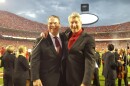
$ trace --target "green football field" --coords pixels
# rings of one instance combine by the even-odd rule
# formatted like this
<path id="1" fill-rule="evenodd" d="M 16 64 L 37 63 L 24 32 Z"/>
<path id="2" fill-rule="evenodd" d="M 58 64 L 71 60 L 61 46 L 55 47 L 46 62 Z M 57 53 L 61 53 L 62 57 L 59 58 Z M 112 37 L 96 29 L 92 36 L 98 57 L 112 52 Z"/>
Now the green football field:
<path id="1" fill-rule="evenodd" d="M 103 86 L 105 86 L 105 82 L 104 81 L 105 79 L 102 75 L 102 65 L 99 70 L 100 85 Z M 130 66 L 128 66 L 128 80 L 130 83 Z M 116 86 L 118 86 L 118 79 L 116 79 Z M 122 80 L 122 86 L 124 86 L 124 80 Z"/>
<path id="2" fill-rule="evenodd" d="M 99 70 L 100 85 L 102 86 L 106 86 L 104 84 L 104 77 L 102 75 L 102 65 Z M 130 67 L 128 65 L 128 80 L 130 83 Z M 0 86 L 3 86 L 3 78 L 0 78 Z M 124 86 L 124 81 L 122 79 L 122 86 Z M 0 68 L 0 72 L 4 71 L 2 70 L 4 69 Z M 116 81 L 116 86 L 117 86 L 117 79 Z"/>

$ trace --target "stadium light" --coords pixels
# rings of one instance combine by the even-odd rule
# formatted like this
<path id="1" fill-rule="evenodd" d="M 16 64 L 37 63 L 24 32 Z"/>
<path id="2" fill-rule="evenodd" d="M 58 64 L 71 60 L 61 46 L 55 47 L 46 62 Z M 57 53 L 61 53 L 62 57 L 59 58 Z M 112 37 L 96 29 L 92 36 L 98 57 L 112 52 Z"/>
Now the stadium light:
<path id="1" fill-rule="evenodd" d="M 83 25 L 89 25 L 97 22 L 99 19 L 97 15 L 90 13 L 88 13 L 89 9 L 89 4 L 81 4 L 81 14 L 80 15 L 82 22 Z"/>
<path id="2" fill-rule="evenodd" d="M 5 0 L 0 0 L 0 3 L 5 3 Z"/>
<path id="3" fill-rule="evenodd" d="M 98 21 L 98 16 L 95 15 L 90 13 L 84 13 L 80 15 L 82 22 L 82 24 L 92 24 Z"/>

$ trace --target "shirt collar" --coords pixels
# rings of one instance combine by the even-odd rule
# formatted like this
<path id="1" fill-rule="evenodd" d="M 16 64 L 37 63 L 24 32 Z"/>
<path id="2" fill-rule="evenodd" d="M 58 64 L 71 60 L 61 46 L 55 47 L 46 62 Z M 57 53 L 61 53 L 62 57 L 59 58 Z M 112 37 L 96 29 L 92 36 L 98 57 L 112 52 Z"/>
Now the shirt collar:
<path id="1" fill-rule="evenodd" d="M 51 33 L 49 32 L 50 37 L 52 38 L 57 37 L 59 39 L 60 38 L 59 33 L 55 36 Z"/>
<path id="2" fill-rule="evenodd" d="M 72 36 L 77 37 L 75 36 L 79 36 L 82 32 L 84 30 L 81 29 L 77 32 L 72 34 Z"/>

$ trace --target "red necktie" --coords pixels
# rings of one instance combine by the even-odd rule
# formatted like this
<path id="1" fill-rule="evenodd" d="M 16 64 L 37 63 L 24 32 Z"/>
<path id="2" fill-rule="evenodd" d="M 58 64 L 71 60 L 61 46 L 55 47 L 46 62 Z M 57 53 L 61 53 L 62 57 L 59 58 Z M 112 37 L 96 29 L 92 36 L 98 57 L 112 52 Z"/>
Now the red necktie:
<path id="1" fill-rule="evenodd" d="M 61 52 L 61 47 L 58 39 L 56 38 L 58 37 L 54 37 L 57 50 L 57 52 L 60 56 Z"/>

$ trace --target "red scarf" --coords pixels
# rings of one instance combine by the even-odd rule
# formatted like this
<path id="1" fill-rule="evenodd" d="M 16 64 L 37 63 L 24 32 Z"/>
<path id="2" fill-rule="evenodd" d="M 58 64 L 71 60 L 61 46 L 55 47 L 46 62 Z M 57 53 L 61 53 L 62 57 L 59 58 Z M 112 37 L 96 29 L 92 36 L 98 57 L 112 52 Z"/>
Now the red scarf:
<path id="1" fill-rule="evenodd" d="M 84 30 L 80 29 L 78 32 L 74 33 L 73 33 L 68 42 L 68 48 L 69 50 L 76 41 L 82 32 Z"/>

